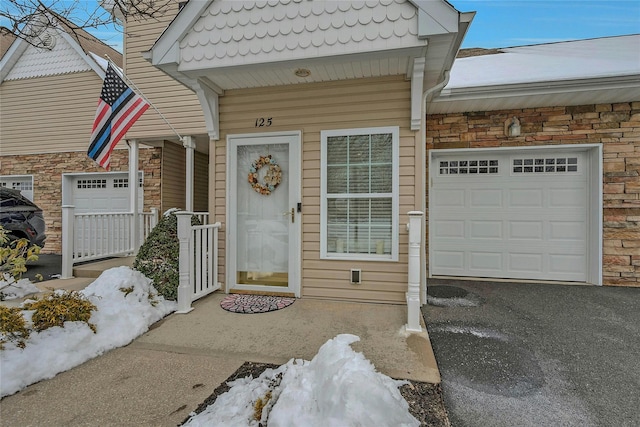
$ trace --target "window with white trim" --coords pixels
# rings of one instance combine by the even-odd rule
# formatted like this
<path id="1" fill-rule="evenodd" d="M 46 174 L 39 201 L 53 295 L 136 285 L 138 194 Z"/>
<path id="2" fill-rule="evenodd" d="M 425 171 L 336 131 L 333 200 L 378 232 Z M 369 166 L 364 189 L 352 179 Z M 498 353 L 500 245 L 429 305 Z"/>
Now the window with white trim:
<path id="1" fill-rule="evenodd" d="M 386 260 L 396 261 L 398 257 L 398 240 L 397 236 L 399 179 L 398 172 L 399 150 L 399 127 L 384 127 L 325 131 L 321 132 L 322 155 L 321 184 L 321 257 L 333 259 Z"/>

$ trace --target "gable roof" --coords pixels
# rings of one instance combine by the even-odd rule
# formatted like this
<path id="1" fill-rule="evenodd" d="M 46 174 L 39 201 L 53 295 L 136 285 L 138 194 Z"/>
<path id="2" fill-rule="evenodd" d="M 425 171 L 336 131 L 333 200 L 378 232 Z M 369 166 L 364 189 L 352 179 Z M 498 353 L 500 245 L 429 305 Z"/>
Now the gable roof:
<path id="1" fill-rule="evenodd" d="M 103 58 L 107 55 L 110 57 L 114 64 L 121 68 L 123 64 L 123 55 L 112 47 L 97 38 L 82 28 L 80 28 L 68 19 L 58 14 L 51 12 L 56 18 L 61 26 L 80 46 L 86 54 L 93 54 Z"/>
<path id="2" fill-rule="evenodd" d="M 638 101 L 640 97 L 640 34 L 592 39 L 485 50 L 479 49 L 463 51 L 453 65 L 449 82 L 429 107 L 430 113 L 495 110 L 500 109 Z"/>
<path id="3" fill-rule="evenodd" d="M 55 27 L 45 29 L 44 34 L 54 40 L 54 44 L 48 49 L 34 46 L 27 41 L 17 36 L 7 29 L 2 32 L 2 56 L 0 56 L 0 83 L 6 79 L 19 63 L 23 57 L 31 63 L 31 70 L 21 77 L 35 77 L 39 73 L 33 71 L 34 67 L 41 69 L 41 73 L 54 74 L 62 74 L 77 71 L 81 69 L 92 69 L 103 79 L 106 68 L 106 62 L 103 58 L 108 55 L 119 68 L 122 64 L 122 54 L 65 18 L 53 12 L 47 12 L 55 23 Z M 65 42 L 64 47 L 58 46 L 58 50 L 64 49 L 63 55 L 59 56 L 56 50 L 55 37 L 59 37 Z"/>
<path id="4" fill-rule="evenodd" d="M 418 130 L 422 121 L 423 95 L 444 81 L 475 13 L 461 13 L 444 0 L 323 1 L 287 0 L 255 2 L 242 2 L 227 0 L 191 1 L 186 4 L 148 52 L 143 54 L 152 64 L 197 93 L 204 108 L 208 109 L 205 119 L 210 137 L 217 138 L 218 97 L 226 90 L 399 75 L 405 75 L 411 82 L 411 130 Z"/>
<path id="5" fill-rule="evenodd" d="M 17 37 L 6 27 L 0 27 L 0 61 Z"/>
<path id="6" fill-rule="evenodd" d="M 202 78 L 205 69 L 207 79 L 222 90 L 235 88 L 277 85 L 394 74 L 411 74 L 414 58 L 427 57 L 425 84 L 431 86 L 441 79 L 446 68 L 450 66 L 474 14 L 461 14 L 444 0 L 381 0 L 374 2 L 332 2 L 291 0 L 272 2 L 240 2 L 220 0 L 188 2 L 157 41 L 147 56 L 152 63 L 187 85 L 189 79 Z M 303 79 L 293 75 L 297 68 L 310 69 L 311 74 Z"/>

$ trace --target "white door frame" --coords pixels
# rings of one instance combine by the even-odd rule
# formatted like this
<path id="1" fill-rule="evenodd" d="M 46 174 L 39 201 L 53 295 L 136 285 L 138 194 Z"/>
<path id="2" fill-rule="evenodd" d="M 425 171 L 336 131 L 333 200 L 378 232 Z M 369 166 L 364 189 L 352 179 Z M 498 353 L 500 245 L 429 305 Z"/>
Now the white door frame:
<path id="1" fill-rule="evenodd" d="M 280 290 L 280 292 L 291 292 L 298 298 L 301 294 L 301 276 L 302 214 L 297 209 L 297 204 L 301 202 L 302 138 L 302 131 L 284 131 L 280 132 L 272 132 L 227 135 L 226 182 L 226 215 L 227 219 L 226 240 L 227 253 L 226 270 L 226 292 L 228 293 L 236 280 L 235 276 L 237 268 L 236 249 L 235 239 L 236 235 L 237 219 L 232 208 L 235 202 L 235 194 L 232 194 L 232 189 L 237 185 L 236 168 L 232 163 L 236 158 L 234 149 L 241 140 L 244 145 L 248 139 L 255 140 L 249 144 L 265 144 L 265 138 L 280 137 L 293 137 L 294 141 L 290 143 L 290 150 L 289 167 L 290 171 L 289 182 L 289 209 L 296 208 L 294 224 L 290 224 L 289 245 L 289 274 L 288 278 L 289 284 L 288 288 Z M 255 291 L 276 292 L 279 290 L 263 286 L 241 285 L 241 290 Z"/>
<path id="2" fill-rule="evenodd" d="M 509 152 L 542 150 L 549 151 L 557 150 L 566 151 L 578 150 L 585 151 L 589 168 L 588 183 L 588 214 L 587 239 L 587 261 L 588 269 L 586 273 L 586 283 L 601 286 L 603 277 L 603 251 L 602 247 L 603 239 L 603 149 L 601 144 L 565 144 L 561 145 L 549 145 L 518 147 L 465 148 L 457 149 L 433 149 L 429 151 L 429 190 L 428 194 L 429 200 L 429 206 L 434 206 L 431 189 L 434 175 L 438 169 L 434 165 L 434 158 L 440 155 L 470 153 L 487 153 L 496 152 L 505 153 Z M 434 233 L 429 229 L 429 248 L 428 253 L 429 265 L 432 260 L 432 237 Z M 513 281 L 524 281 L 521 279 L 513 279 Z M 433 277 L 430 271 L 427 277 Z M 432 222 L 428 221 L 430 227 Z"/>

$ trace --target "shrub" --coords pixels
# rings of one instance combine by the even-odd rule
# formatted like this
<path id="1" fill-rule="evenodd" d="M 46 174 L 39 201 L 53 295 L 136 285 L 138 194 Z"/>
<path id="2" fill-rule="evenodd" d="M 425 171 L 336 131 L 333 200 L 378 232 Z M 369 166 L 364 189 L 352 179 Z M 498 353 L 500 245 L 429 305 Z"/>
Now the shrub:
<path id="1" fill-rule="evenodd" d="M 155 289 L 166 299 L 175 301 L 177 297 L 177 290 L 179 283 L 179 242 L 177 234 L 177 218 L 174 213 L 164 214 L 140 248 L 132 267 L 139 271 L 147 277 L 153 280 Z M 192 216 L 191 225 L 199 225 L 200 223 L 196 216 Z"/>
<path id="2" fill-rule="evenodd" d="M 26 325 L 26 322 L 21 309 L 17 307 L 7 307 L 3 305 L 0 305 L 0 333 L 2 336 L 0 339 L 0 350 L 4 349 L 4 344 L 9 341 L 15 342 L 16 346 L 22 348 L 26 347 L 25 340 L 29 338 L 30 333 Z"/>
<path id="3" fill-rule="evenodd" d="M 8 273 L 17 280 L 20 279 L 22 274 L 27 271 L 26 264 L 29 261 L 36 261 L 40 252 L 40 247 L 35 245 L 29 247 L 29 241 L 26 239 L 12 239 L 4 228 L 0 226 L 0 273 Z"/>
<path id="4" fill-rule="evenodd" d="M 97 307 L 78 291 L 58 291 L 39 300 L 25 303 L 24 310 L 34 310 L 32 321 L 35 330 L 41 331 L 54 326 L 58 326 L 63 327 L 65 321 L 84 321 L 95 334 L 96 330 L 95 325 L 89 322 L 92 311 L 97 310 Z"/>

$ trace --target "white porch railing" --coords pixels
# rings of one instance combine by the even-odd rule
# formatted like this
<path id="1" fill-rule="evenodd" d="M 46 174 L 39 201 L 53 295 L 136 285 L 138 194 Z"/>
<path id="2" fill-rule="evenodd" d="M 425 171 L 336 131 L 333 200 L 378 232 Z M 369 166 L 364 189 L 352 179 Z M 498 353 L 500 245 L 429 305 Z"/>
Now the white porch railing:
<path id="1" fill-rule="evenodd" d="M 408 268 L 408 290 L 406 294 L 407 308 L 407 323 L 405 327 L 406 331 L 411 332 L 422 332 L 420 321 L 421 314 L 420 309 L 421 250 L 422 236 L 422 220 L 423 212 L 419 211 L 412 211 L 408 213 L 409 217 L 409 222 L 407 226 L 409 231 Z"/>
<path id="2" fill-rule="evenodd" d="M 138 239 L 133 238 L 133 224 L 134 216 L 132 212 L 94 213 L 85 213 L 75 214 L 73 206 L 63 206 L 62 211 L 62 278 L 70 278 L 73 274 L 73 265 L 80 262 L 103 259 L 115 256 L 125 256 L 135 254 L 141 245 L 158 221 L 158 210 L 152 207 L 151 212 L 143 212 L 138 215 Z"/>
<path id="3" fill-rule="evenodd" d="M 196 216 L 203 226 L 208 224 L 209 214 L 208 212 L 193 212 L 192 214 Z"/>
<path id="4" fill-rule="evenodd" d="M 220 221 L 213 224 L 206 224 L 208 213 L 200 220 L 207 225 L 191 226 L 191 218 L 194 213 L 188 212 L 176 212 L 178 224 L 178 238 L 180 243 L 179 256 L 178 313 L 187 313 L 192 310 L 192 302 L 213 292 L 221 287 L 217 281 L 218 273 L 218 232 L 221 226 Z M 198 213 L 199 220 L 202 213 Z"/>

